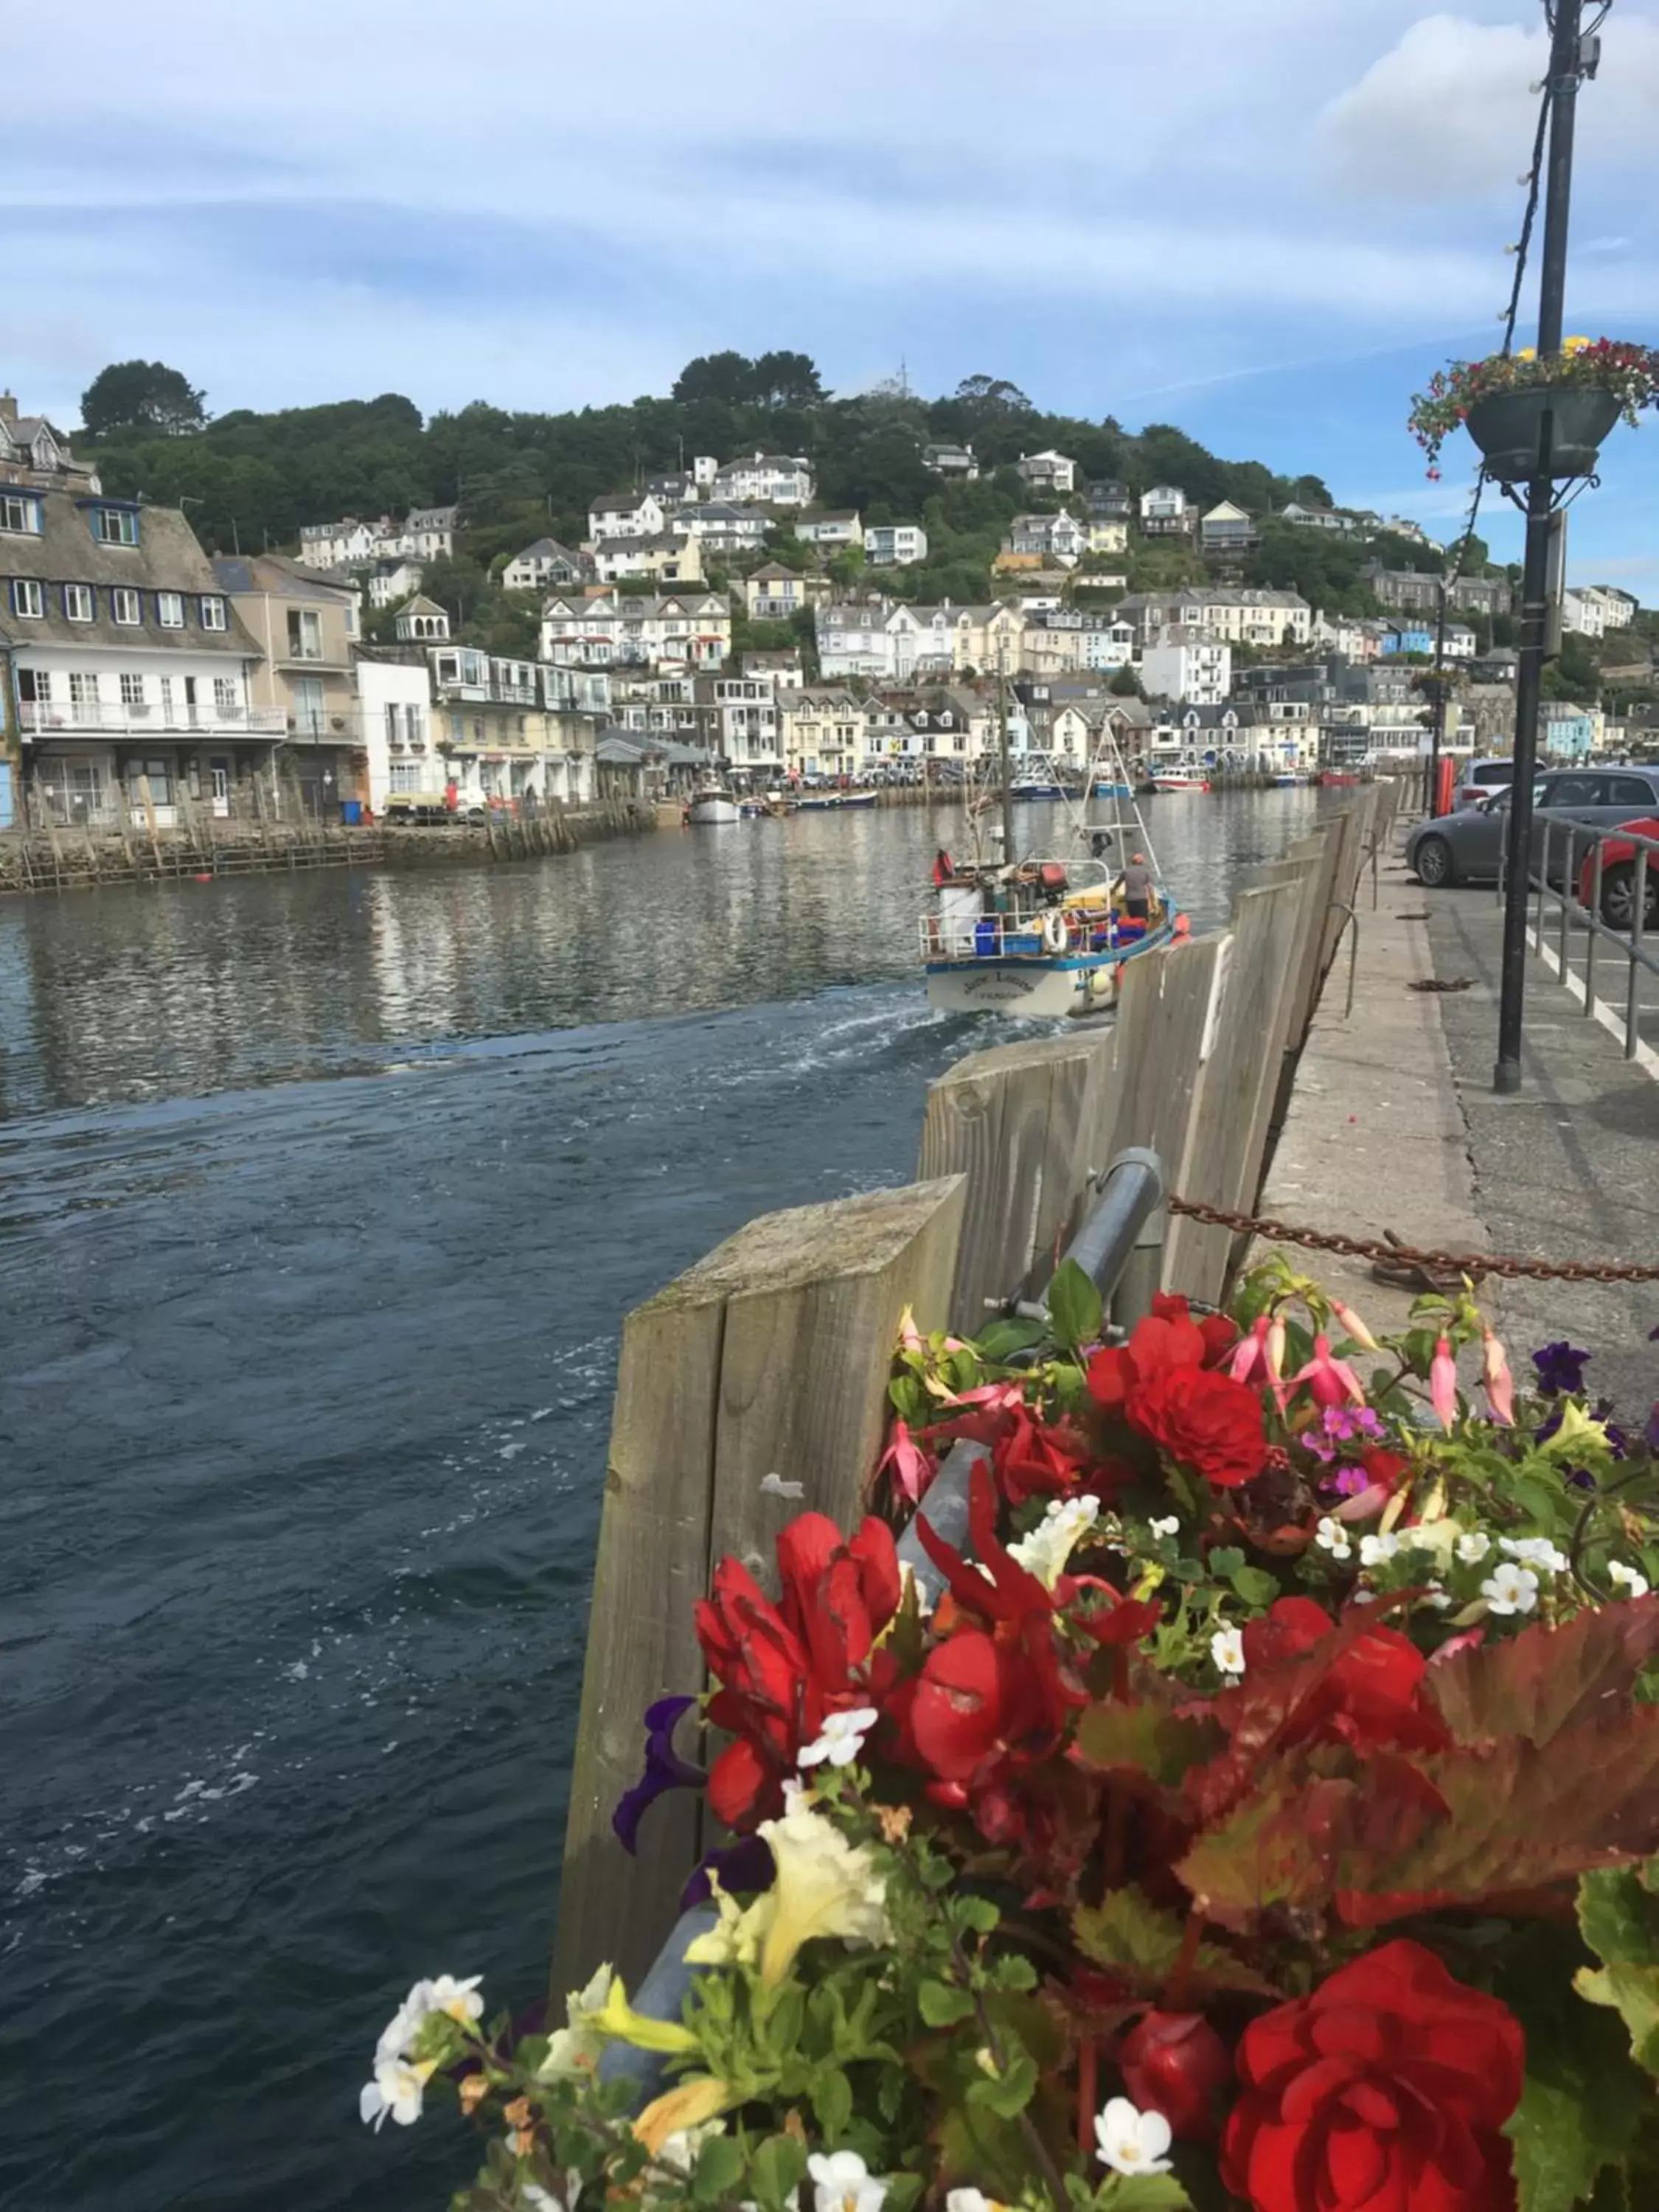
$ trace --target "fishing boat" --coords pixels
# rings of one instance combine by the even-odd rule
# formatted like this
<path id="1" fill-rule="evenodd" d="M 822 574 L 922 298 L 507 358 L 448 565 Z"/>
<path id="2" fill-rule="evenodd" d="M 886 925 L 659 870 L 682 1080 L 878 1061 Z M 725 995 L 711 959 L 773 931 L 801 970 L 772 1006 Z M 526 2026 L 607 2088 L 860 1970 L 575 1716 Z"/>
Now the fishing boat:
<path id="1" fill-rule="evenodd" d="M 692 793 L 685 809 L 684 820 L 689 826 L 723 826 L 739 823 L 744 817 L 740 800 L 723 787 L 710 785 L 700 787 Z"/>
<path id="2" fill-rule="evenodd" d="M 1062 854 L 1021 854 L 1015 839 L 1005 714 L 1000 696 L 1000 820 L 993 827 L 985 821 L 990 799 L 969 802 L 968 824 L 975 857 L 960 865 L 941 849 L 934 867 L 934 902 L 921 921 L 921 950 L 930 1005 L 955 1012 L 994 1011 L 1036 1017 L 1076 1018 L 1108 1012 L 1115 1006 L 1122 970 L 1130 960 L 1188 932 L 1164 884 L 1133 799 L 1115 801 L 1109 818 L 1085 818 L 1084 802 L 1069 802 L 1073 849 Z M 1123 861 L 1144 854 L 1152 878 L 1146 915 L 1130 915 L 1120 872 Z M 1109 727 L 1101 733 L 1106 763 L 1092 763 L 1085 789 L 1100 781 L 1127 786 L 1127 778 Z"/>
<path id="3" fill-rule="evenodd" d="M 1119 780 L 1111 775 L 1100 775 L 1092 779 L 1091 795 L 1097 799 L 1127 799 L 1133 797 L 1132 787 L 1128 781 Z"/>
<path id="4" fill-rule="evenodd" d="M 1208 778 L 1194 770 L 1158 771 L 1149 777 L 1149 789 L 1157 793 L 1197 791 L 1206 792 L 1211 788 Z"/>
<path id="5" fill-rule="evenodd" d="M 1009 797 L 1014 800 L 1062 799 L 1070 795 L 1066 785 L 1057 777 L 1035 774 L 1016 776 L 1010 786 Z"/>

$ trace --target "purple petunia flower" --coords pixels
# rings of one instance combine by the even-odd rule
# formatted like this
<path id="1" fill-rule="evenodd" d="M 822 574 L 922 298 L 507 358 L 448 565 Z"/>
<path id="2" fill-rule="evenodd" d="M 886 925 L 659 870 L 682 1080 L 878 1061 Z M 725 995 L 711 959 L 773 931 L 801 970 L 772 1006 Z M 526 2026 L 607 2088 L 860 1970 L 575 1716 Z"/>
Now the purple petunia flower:
<path id="1" fill-rule="evenodd" d="M 1584 1389 L 1584 1369 L 1591 1355 L 1562 1340 L 1540 1347 L 1531 1355 L 1540 1392 L 1547 1395 L 1577 1395 Z"/>
<path id="2" fill-rule="evenodd" d="M 1357 1495 L 1367 1486 L 1371 1478 L 1363 1469 L 1356 1467 L 1335 1468 L 1331 1474 L 1321 1478 L 1318 1486 L 1322 1495 L 1347 1498 Z"/>
<path id="3" fill-rule="evenodd" d="M 1314 1456 L 1329 1464 L 1357 1440 L 1365 1442 L 1380 1440 L 1385 1432 L 1381 1419 L 1371 1408 L 1342 1405 L 1323 1408 L 1317 1428 L 1305 1432 L 1300 1440 Z"/>
<path id="4" fill-rule="evenodd" d="M 631 1855 L 636 1852 L 639 1825 L 646 1810 L 660 1796 L 677 1788 L 704 1786 L 708 1778 L 704 1769 L 681 1757 L 673 1748 L 674 1729 L 687 1711 L 699 1702 L 695 1696 L 679 1695 L 659 1698 L 647 1709 L 644 1717 L 647 1731 L 645 1770 L 639 1782 L 628 1790 L 616 1806 L 612 1820 L 614 1832 Z"/>
<path id="5" fill-rule="evenodd" d="M 722 1889 L 735 1894 L 757 1893 L 771 1887 L 776 1869 L 772 1853 L 763 1838 L 757 1836 L 743 1838 L 731 1845 L 707 1855 L 687 1882 L 679 1900 L 682 1911 L 709 1900 L 713 1893 L 709 1876 L 711 1872 L 718 1875 Z"/>

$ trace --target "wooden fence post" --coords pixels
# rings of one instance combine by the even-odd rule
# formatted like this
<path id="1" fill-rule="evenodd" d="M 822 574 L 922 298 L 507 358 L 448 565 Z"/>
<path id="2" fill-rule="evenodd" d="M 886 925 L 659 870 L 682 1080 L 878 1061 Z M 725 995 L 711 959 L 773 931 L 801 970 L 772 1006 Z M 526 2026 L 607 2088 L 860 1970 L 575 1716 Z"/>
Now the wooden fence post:
<path id="1" fill-rule="evenodd" d="M 653 1808 L 631 1860 L 613 1837 L 610 1816 L 642 1763 L 642 1711 L 655 1698 L 704 1686 L 691 1613 L 717 1557 L 733 1552 L 765 1577 L 775 1533 L 799 1511 L 816 1509 L 844 1522 L 855 1514 L 886 1426 L 886 1389 L 902 1310 L 912 1305 L 924 1330 L 945 1325 L 961 1225 L 964 1183 L 952 1178 L 760 1217 L 625 1319 L 567 1822 L 552 1990 L 556 2008 L 602 1960 L 634 1982 L 674 1921 L 678 1894 L 702 1850 L 701 1799 L 677 1792 Z M 770 1474 L 800 1489 L 799 1496 L 762 1491 Z"/>
<path id="2" fill-rule="evenodd" d="M 1169 1189 L 1181 1191 L 1200 1067 L 1231 948 L 1231 933 L 1219 932 L 1137 957 L 1124 968 L 1111 1059 L 1101 1070 L 1097 1088 L 1085 1106 L 1085 1141 L 1091 1169 L 1104 1170 L 1116 1154 L 1129 1146 L 1148 1146 L 1158 1153 Z"/>
<path id="3" fill-rule="evenodd" d="M 1097 1030 L 994 1048 L 961 1059 L 928 1087 L 918 1175 L 924 1180 L 959 1171 L 966 1177 L 965 1209 L 950 1313 L 951 1327 L 958 1334 L 975 1335 L 987 1324 L 987 1301 L 1039 1293 L 1072 1227 L 1091 1162 L 1080 1158 L 1084 1106 L 1099 1064 L 1110 1056 L 1109 1034 Z"/>
<path id="4" fill-rule="evenodd" d="M 1211 1049 L 1200 1071 L 1192 1138 L 1178 1188 L 1185 1198 L 1231 1209 L 1252 1207 L 1260 1188 L 1271 1115 L 1279 1085 L 1283 1046 L 1291 1010 L 1291 968 L 1303 905 L 1304 886 L 1288 884 L 1246 891 L 1235 903 L 1232 951 Z M 1229 1275 L 1233 1233 L 1179 1217 L 1172 1223 L 1164 1276 L 1167 1286 L 1211 1304 L 1220 1300 Z"/>

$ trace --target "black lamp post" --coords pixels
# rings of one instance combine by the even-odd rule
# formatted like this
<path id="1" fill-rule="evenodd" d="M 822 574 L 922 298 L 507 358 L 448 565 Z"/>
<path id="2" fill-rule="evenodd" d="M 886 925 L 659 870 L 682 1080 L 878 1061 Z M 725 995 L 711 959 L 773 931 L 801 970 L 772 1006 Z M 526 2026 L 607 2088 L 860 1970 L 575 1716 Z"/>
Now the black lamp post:
<path id="1" fill-rule="evenodd" d="M 1471 428 L 1486 454 L 1488 469 L 1508 484 L 1527 475 L 1526 528 L 1512 781 L 1507 825 L 1506 869 L 1498 1051 L 1492 1085 L 1498 1094 L 1513 1094 L 1520 1089 L 1527 920 L 1533 817 L 1533 790 L 1547 628 L 1549 532 L 1556 477 L 1589 473 L 1595 464 L 1595 446 L 1618 417 L 1611 394 L 1543 386 L 1499 394 L 1472 409 Z M 1560 353 L 1576 102 L 1580 79 L 1595 66 L 1581 34 L 1582 0 L 1556 0 L 1548 76 L 1552 90 L 1537 341 L 1540 363 Z"/>

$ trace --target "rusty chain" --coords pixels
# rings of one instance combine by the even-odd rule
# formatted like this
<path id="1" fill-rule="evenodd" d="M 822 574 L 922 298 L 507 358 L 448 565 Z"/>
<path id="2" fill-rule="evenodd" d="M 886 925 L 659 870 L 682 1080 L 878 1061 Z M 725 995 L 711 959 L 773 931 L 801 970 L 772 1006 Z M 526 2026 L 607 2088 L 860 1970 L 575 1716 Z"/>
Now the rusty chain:
<path id="1" fill-rule="evenodd" d="M 1659 1283 L 1659 1265 L 1539 1260 L 1511 1255 L 1422 1250 L 1395 1241 L 1379 1241 L 1313 1230 L 1172 1195 L 1168 1201 L 1171 1212 L 1272 1243 L 1306 1247 L 1342 1256 L 1376 1261 L 1402 1270 L 1416 1268 L 1431 1276 L 1467 1276 L 1474 1282 L 1488 1276 L 1512 1279 L 1612 1283 Z"/>

